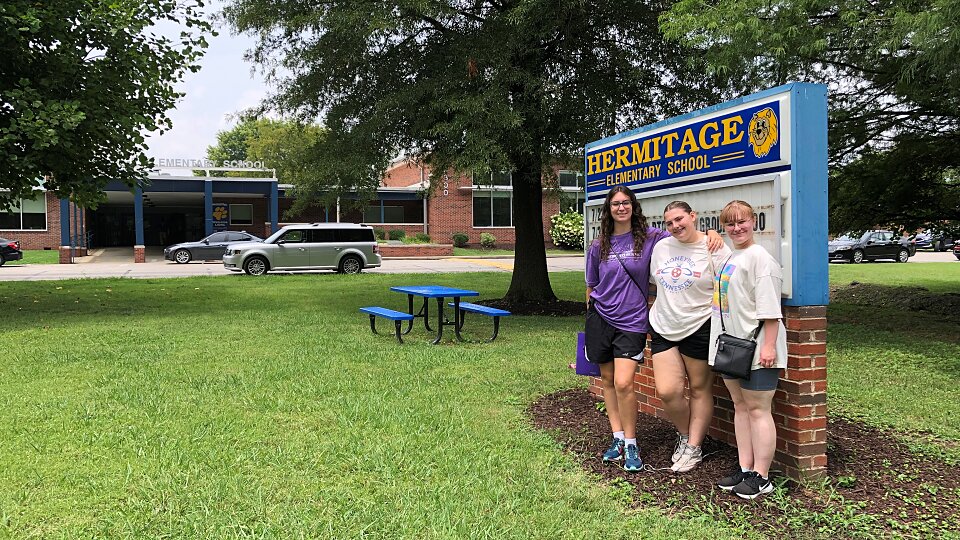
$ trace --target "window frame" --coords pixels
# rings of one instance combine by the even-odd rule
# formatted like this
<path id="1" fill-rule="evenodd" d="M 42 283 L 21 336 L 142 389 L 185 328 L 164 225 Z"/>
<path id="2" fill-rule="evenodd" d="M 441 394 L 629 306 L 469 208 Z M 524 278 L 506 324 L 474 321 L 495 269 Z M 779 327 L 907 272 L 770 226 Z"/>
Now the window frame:
<path id="1" fill-rule="evenodd" d="M 45 191 L 41 191 L 37 198 L 26 200 L 35 201 L 42 200 L 44 211 L 43 210 L 44 220 L 44 226 L 41 230 L 37 228 L 23 229 L 23 204 L 24 198 L 20 198 L 18 201 L 19 228 L 1 229 L 6 231 L 27 232 L 45 232 L 49 230 L 49 208 Z M 6 213 L 13 213 L 11 212 L 3 211 Z"/>

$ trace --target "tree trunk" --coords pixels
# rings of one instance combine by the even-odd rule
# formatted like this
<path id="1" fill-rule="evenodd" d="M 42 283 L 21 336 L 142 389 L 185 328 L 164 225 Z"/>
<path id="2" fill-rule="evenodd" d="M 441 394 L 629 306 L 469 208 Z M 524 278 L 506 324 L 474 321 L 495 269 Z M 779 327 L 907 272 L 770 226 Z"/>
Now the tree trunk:
<path id="1" fill-rule="evenodd" d="M 547 269 L 543 229 L 542 204 L 543 197 L 542 180 L 542 163 L 539 156 L 526 155 L 514 160 L 516 167 L 513 191 L 513 218 L 516 239 L 514 269 L 510 286 L 504 300 L 517 304 L 553 302 L 557 300 L 551 286 Z"/>

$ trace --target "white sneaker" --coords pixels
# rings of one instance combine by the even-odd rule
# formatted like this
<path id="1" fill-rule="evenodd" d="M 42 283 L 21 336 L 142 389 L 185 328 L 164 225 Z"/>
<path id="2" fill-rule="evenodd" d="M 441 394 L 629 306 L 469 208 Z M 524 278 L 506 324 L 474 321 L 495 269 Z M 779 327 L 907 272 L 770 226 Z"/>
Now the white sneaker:
<path id="1" fill-rule="evenodd" d="M 702 460 L 702 451 L 700 447 L 695 447 L 685 443 L 681 455 L 671 468 L 673 472 L 681 473 L 690 471 L 698 465 Z"/>
<path id="2" fill-rule="evenodd" d="M 680 458 L 683 452 L 684 447 L 688 441 L 689 436 L 684 436 L 677 433 L 678 439 L 674 451 L 672 455 L 672 463 L 676 463 Z"/>

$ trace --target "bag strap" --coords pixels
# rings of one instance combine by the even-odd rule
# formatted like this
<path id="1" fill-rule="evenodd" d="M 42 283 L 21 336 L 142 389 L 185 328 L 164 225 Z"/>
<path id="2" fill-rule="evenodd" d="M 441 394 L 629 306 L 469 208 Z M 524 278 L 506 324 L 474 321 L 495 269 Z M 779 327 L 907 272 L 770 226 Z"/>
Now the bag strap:
<path id="1" fill-rule="evenodd" d="M 712 254 L 708 253 L 709 258 L 712 271 L 716 277 L 720 308 L 720 315 L 722 332 L 726 334 L 723 315 L 723 300 L 724 296 L 721 281 L 722 275 L 722 271 L 726 266 L 733 254 L 732 252 L 724 262 L 721 268 L 721 272 L 717 273 L 714 268 L 713 259 Z M 760 322 L 750 338 L 752 340 L 756 340 L 764 324 Z"/>
<path id="2" fill-rule="evenodd" d="M 637 286 L 646 303 L 648 301 L 647 297 L 639 283 L 633 276 L 626 267 L 621 258 L 618 252 L 614 252 L 614 255 L 628 276 L 634 283 Z"/>

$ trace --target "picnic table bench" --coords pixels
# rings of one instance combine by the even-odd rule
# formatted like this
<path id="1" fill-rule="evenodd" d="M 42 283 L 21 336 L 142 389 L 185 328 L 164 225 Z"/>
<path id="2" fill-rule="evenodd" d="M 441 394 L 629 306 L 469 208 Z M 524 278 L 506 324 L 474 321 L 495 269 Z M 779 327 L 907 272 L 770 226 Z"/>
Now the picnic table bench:
<path id="1" fill-rule="evenodd" d="M 402 344 L 401 329 L 402 321 L 412 321 L 415 317 L 411 314 L 377 306 L 370 306 L 366 307 L 361 307 L 360 311 L 368 314 L 369 316 L 371 330 L 374 334 L 378 334 L 375 324 L 376 317 L 382 317 L 394 321 L 395 325 L 395 334 L 398 341 Z"/>
<path id="2" fill-rule="evenodd" d="M 493 334 L 486 342 L 494 341 L 498 337 L 500 317 L 510 316 L 511 312 L 504 310 L 483 305 L 466 302 L 460 302 L 456 307 L 453 302 L 448 305 L 460 311 L 459 317 L 461 329 L 465 320 L 465 313 L 468 312 L 492 317 L 493 321 Z"/>

